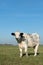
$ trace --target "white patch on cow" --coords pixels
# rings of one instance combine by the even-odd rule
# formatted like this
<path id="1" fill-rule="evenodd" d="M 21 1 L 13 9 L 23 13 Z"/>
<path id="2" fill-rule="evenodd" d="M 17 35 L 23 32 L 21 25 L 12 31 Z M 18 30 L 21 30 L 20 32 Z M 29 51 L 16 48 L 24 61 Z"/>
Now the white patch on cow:
<path id="1" fill-rule="evenodd" d="M 26 56 L 28 56 L 27 49 L 28 45 L 27 47 L 26 41 L 23 41 L 19 44 L 18 44 L 20 52 L 20 57 L 22 57 L 22 51 L 24 50 L 26 54 Z"/>
<path id="2" fill-rule="evenodd" d="M 20 32 L 15 32 L 16 37 L 15 35 L 16 38 L 20 38 L 19 34 L 20 36 Z"/>

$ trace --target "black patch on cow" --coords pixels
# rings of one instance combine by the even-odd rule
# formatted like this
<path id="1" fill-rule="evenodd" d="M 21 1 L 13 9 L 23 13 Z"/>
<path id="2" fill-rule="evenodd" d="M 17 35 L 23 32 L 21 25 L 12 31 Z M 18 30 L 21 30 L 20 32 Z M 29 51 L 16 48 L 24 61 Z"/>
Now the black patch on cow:
<path id="1" fill-rule="evenodd" d="M 25 41 L 25 37 L 21 36 L 23 37 L 17 38 L 16 39 L 19 44 L 20 43 L 23 41 Z"/>
<path id="2" fill-rule="evenodd" d="M 15 33 L 12 33 L 10 34 L 15 36 Z"/>
<path id="3" fill-rule="evenodd" d="M 20 33 L 21 38 L 23 35 L 23 33 Z"/>

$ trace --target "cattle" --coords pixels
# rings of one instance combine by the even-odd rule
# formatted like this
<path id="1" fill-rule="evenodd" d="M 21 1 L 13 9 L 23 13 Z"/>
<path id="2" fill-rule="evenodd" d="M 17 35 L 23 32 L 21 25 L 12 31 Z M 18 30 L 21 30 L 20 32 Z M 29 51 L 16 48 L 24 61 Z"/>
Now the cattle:
<path id="1" fill-rule="evenodd" d="M 17 40 L 20 52 L 20 57 L 22 57 L 23 53 L 22 55 L 23 48 L 26 54 L 27 57 L 28 55 L 27 49 L 32 47 L 33 49 L 34 47 L 34 56 L 38 55 L 37 54 L 38 49 L 39 45 L 39 39 L 40 41 L 39 34 L 35 33 L 30 34 L 18 32 L 14 32 L 16 33 L 11 33 L 11 35 L 15 36 L 16 40 Z"/>

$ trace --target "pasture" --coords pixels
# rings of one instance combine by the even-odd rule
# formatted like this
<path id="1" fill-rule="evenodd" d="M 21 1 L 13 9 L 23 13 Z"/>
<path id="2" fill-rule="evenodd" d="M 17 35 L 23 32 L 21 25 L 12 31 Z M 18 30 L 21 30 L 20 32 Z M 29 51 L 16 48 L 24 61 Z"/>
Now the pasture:
<path id="1" fill-rule="evenodd" d="M 28 48 L 28 57 L 26 57 L 26 56 L 23 51 L 23 57 L 21 59 L 19 56 L 19 51 L 18 46 L 6 45 L 0 45 L 0 65 L 43 65 L 43 45 L 40 45 L 39 47 L 38 54 L 35 58 L 33 55 L 34 55 L 33 51 L 34 52 L 32 48 Z"/>

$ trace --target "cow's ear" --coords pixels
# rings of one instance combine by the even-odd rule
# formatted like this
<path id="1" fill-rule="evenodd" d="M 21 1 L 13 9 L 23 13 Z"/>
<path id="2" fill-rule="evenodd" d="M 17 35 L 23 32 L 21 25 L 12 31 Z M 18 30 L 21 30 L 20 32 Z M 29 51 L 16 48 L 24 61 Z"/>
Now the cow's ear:
<path id="1" fill-rule="evenodd" d="M 11 33 L 11 35 L 15 36 L 15 33 Z"/>
<path id="2" fill-rule="evenodd" d="M 24 35 L 22 34 L 24 33 L 20 33 L 20 36 Z"/>

